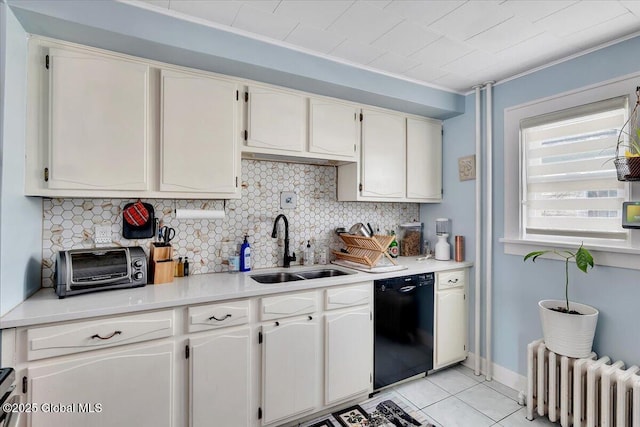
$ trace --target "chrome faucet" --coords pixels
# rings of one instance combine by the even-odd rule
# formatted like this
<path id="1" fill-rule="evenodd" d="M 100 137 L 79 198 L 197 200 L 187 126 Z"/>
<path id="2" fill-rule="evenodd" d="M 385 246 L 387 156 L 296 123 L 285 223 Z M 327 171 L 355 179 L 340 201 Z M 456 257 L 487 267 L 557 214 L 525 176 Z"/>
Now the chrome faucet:
<path id="1" fill-rule="evenodd" d="M 296 261 L 295 251 L 290 257 L 289 254 L 289 235 L 288 220 L 284 214 L 279 214 L 275 219 L 272 233 L 271 238 L 277 238 L 277 227 L 278 221 L 282 218 L 284 222 L 285 228 L 284 248 L 283 267 L 290 268 L 290 261 Z"/>

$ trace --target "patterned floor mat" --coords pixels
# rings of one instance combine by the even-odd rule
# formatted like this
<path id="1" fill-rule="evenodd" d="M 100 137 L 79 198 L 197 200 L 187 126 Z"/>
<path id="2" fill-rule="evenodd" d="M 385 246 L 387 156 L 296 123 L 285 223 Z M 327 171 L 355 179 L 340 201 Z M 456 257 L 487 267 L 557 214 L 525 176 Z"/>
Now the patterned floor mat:
<path id="1" fill-rule="evenodd" d="M 379 394 L 368 400 L 361 403 L 307 422 L 299 425 L 301 427 L 434 427 L 429 422 L 425 414 L 413 406 L 400 395 L 392 391 Z"/>

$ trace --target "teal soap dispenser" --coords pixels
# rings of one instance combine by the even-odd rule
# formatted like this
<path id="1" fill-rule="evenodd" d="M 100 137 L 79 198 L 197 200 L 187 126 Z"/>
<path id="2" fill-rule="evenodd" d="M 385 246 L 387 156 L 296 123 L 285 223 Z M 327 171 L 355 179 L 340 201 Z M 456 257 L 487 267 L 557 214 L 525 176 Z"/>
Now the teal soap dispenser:
<path id="1" fill-rule="evenodd" d="M 241 246 L 240 253 L 240 272 L 246 272 L 251 270 L 251 250 L 250 245 L 247 239 L 249 237 L 245 234 L 244 240 Z"/>

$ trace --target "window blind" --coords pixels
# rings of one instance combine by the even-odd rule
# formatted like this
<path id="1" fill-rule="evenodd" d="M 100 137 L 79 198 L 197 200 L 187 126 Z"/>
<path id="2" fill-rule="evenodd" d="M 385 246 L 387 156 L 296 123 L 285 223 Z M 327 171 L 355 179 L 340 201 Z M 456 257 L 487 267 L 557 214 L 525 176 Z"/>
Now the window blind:
<path id="1" fill-rule="evenodd" d="M 621 227 L 621 207 L 626 198 L 626 188 L 623 182 L 617 181 L 615 167 L 612 161 L 619 131 L 625 122 L 628 112 L 628 97 L 619 97 L 583 106 L 521 121 L 522 184 L 522 223 L 526 234 L 537 234 L 625 239 L 628 233 Z"/>

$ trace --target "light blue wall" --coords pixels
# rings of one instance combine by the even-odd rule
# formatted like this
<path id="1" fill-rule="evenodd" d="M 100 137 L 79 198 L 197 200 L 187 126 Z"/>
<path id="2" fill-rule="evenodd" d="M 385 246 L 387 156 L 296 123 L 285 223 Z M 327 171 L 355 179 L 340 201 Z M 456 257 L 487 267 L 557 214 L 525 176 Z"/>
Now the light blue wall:
<path id="1" fill-rule="evenodd" d="M 1 55 L 3 59 L 0 75 L 3 88 L 2 107 L 1 147 L 0 204 L 0 314 L 4 314 L 39 288 L 40 278 L 39 260 L 41 256 L 41 227 L 42 207 L 40 198 L 28 198 L 24 196 L 24 168 L 26 116 L 26 34 L 12 12 L 1 2 L 3 24 L 0 35 L 2 42 Z"/>
<path id="2" fill-rule="evenodd" d="M 573 59 L 499 85 L 494 88 L 493 130 L 494 134 L 493 212 L 494 244 L 493 317 L 492 324 L 493 338 L 492 355 L 495 363 L 521 374 L 526 375 L 526 344 L 542 336 L 536 303 L 542 299 L 552 298 L 563 299 L 563 262 L 546 259 L 524 264 L 520 256 L 505 255 L 503 246 L 498 240 L 503 236 L 504 210 L 504 110 L 510 107 L 640 71 L 640 38 L 635 38 Z M 577 271 L 570 271 L 572 281 L 570 290 L 572 300 L 595 306 L 600 312 L 594 348 L 597 353 L 623 360 L 629 365 L 640 363 L 640 336 L 637 331 L 640 315 L 637 304 L 640 299 L 640 271 L 598 266 L 587 275 Z M 445 121 L 445 141 L 445 168 L 457 168 L 454 157 L 473 149 L 473 131 L 475 124 L 473 109 L 474 95 L 468 95 L 465 115 Z M 422 206 L 423 220 L 431 219 L 450 210 L 452 216 L 466 218 L 466 211 L 473 210 L 473 193 L 466 191 L 465 183 L 450 182 L 455 171 L 445 171 L 445 197 L 450 200 L 441 207 Z M 485 353 L 483 343 L 481 350 L 483 357 Z M 473 319 L 470 323 L 473 332 Z"/>

